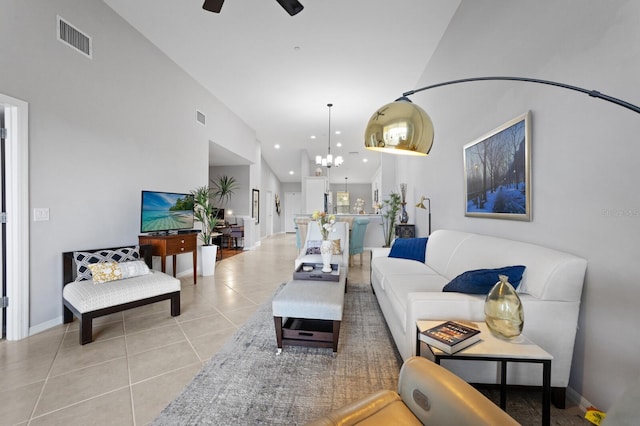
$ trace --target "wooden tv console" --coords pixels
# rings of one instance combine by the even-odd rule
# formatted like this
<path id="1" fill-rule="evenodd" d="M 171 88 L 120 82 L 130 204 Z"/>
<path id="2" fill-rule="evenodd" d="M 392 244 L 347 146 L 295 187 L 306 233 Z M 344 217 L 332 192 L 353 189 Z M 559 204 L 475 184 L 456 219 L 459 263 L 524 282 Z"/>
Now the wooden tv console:
<path id="1" fill-rule="evenodd" d="M 139 235 L 139 245 L 149 244 L 152 248 L 152 256 L 161 256 L 161 268 L 162 272 L 166 272 L 166 256 L 173 256 L 173 276 L 176 277 L 176 255 L 188 253 L 192 252 L 193 260 L 193 270 L 194 284 L 197 284 L 197 232 L 191 233 L 184 233 L 165 235 Z"/>

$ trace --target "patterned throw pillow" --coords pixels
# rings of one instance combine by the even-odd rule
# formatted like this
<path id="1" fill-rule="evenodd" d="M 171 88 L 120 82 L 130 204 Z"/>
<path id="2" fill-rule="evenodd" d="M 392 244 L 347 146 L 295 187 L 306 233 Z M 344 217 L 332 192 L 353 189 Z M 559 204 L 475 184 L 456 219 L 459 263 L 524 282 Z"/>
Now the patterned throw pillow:
<path id="1" fill-rule="evenodd" d="M 76 281 L 81 281 L 91 279 L 91 270 L 87 267 L 91 264 L 106 262 L 116 262 L 135 261 L 140 259 L 139 246 L 133 247 L 126 247 L 113 250 L 102 250 L 94 252 L 74 252 L 73 256 L 76 266 L 77 275 L 76 277 Z"/>
<path id="2" fill-rule="evenodd" d="M 307 248 L 305 254 L 309 255 L 312 254 L 321 254 L 320 251 L 320 246 L 322 242 L 321 240 L 308 240 L 307 243 Z"/>
<path id="3" fill-rule="evenodd" d="M 102 262 L 88 265 L 88 267 L 91 272 L 94 284 L 98 284 L 122 279 L 122 272 L 117 262 Z"/>
<path id="4" fill-rule="evenodd" d="M 112 262 L 104 262 L 87 265 L 91 272 L 94 284 L 99 284 L 117 280 L 130 278 L 142 275 L 150 274 L 150 270 L 144 261 L 131 261 L 122 263 Z"/>
<path id="5" fill-rule="evenodd" d="M 321 254 L 320 247 L 322 240 L 308 240 L 307 244 L 306 255 L 314 254 Z M 332 255 L 342 255 L 341 240 L 337 239 L 332 240 Z"/>

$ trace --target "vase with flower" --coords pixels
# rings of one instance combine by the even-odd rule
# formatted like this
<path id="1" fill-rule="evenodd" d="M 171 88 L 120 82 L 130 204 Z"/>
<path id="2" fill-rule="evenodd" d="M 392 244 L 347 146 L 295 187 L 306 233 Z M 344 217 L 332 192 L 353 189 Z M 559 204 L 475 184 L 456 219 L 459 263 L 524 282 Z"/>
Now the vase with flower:
<path id="1" fill-rule="evenodd" d="M 331 259 L 333 252 L 333 242 L 329 239 L 329 235 L 332 231 L 336 220 L 335 215 L 330 215 L 325 212 L 314 211 L 311 218 L 316 221 L 321 232 L 322 240 L 320 248 L 323 264 L 322 272 L 332 272 L 331 263 Z"/>

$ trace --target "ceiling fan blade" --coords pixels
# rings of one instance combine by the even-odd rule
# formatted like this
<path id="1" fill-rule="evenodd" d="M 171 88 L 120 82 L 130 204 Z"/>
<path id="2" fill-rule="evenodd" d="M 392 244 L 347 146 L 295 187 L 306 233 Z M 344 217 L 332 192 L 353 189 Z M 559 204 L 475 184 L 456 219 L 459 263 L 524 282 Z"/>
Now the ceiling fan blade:
<path id="1" fill-rule="evenodd" d="M 302 11 L 304 7 L 301 3 L 296 0 L 277 0 L 277 1 L 287 12 L 291 16 L 293 16 Z"/>
<path id="2" fill-rule="evenodd" d="M 203 9 L 212 12 L 216 13 L 220 13 L 222 7 L 224 2 L 224 0 L 205 0 L 203 5 Z"/>

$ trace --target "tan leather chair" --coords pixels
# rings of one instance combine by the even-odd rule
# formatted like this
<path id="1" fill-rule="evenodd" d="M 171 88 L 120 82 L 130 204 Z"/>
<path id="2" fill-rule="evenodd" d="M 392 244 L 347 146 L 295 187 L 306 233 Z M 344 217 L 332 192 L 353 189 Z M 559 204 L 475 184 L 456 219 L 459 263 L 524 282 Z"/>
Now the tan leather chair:
<path id="1" fill-rule="evenodd" d="M 405 362 L 400 372 L 398 393 L 387 390 L 379 391 L 361 400 L 340 408 L 307 425 L 311 426 L 386 425 L 492 425 L 519 425 L 516 421 L 473 387 L 446 369 L 422 357 L 412 357 Z"/>

